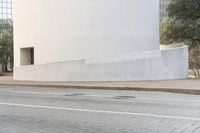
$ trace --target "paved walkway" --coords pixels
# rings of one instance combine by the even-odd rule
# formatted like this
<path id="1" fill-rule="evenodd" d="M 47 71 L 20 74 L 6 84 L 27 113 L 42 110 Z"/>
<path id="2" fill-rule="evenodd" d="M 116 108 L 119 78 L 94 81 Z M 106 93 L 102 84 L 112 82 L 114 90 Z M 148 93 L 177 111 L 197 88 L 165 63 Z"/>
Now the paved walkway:
<path id="1" fill-rule="evenodd" d="M 49 87 L 69 88 L 76 88 L 99 89 L 108 89 L 123 90 L 127 90 L 146 91 L 153 91 L 170 92 L 179 93 L 196 94 L 200 95 L 200 80 L 195 79 L 177 80 L 154 81 L 138 81 L 118 82 L 42 82 L 22 81 L 16 81 L 12 79 L 12 76 L 3 76 L 1 77 L 0 78 L 0 85 L 5 85 L 20 86 Z"/>

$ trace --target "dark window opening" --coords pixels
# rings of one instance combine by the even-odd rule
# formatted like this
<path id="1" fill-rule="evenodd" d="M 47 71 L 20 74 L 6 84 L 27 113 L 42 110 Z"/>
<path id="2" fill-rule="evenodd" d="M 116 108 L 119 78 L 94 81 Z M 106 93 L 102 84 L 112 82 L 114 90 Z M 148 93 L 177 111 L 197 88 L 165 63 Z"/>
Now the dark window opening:
<path id="1" fill-rule="evenodd" d="M 32 48 L 21 48 L 20 53 L 20 60 L 21 66 L 28 65 L 34 65 L 34 48 L 30 47 Z"/>

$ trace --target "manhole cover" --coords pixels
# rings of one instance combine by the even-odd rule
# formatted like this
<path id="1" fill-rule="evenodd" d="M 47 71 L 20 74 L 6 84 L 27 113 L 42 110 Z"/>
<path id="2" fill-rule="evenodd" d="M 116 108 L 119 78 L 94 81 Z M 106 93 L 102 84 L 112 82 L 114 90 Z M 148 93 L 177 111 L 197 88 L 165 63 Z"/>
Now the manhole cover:
<path id="1" fill-rule="evenodd" d="M 81 96 L 85 94 L 82 93 L 67 93 L 69 94 L 65 94 L 65 96 Z"/>
<path id="2" fill-rule="evenodd" d="M 118 99 L 132 99 L 137 97 L 134 96 L 116 96 L 113 98 Z"/>

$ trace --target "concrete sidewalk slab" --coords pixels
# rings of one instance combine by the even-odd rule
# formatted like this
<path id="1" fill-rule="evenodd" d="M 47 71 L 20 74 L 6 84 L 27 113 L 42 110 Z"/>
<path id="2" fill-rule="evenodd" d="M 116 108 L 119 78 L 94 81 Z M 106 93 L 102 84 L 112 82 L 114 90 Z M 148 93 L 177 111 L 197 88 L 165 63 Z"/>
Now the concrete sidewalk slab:
<path id="1" fill-rule="evenodd" d="M 44 82 L 24 81 L 19 81 L 13 80 L 12 76 L 3 76 L 1 77 L 0 78 L 0 85 L 3 86 L 21 86 L 40 87 L 50 87 L 65 88 L 69 88 L 96 89 L 101 89 L 124 90 L 143 91 L 149 91 L 168 92 L 178 93 L 193 94 L 200 95 L 200 80 L 195 79 L 177 80 L 154 81 L 131 81 L 111 82 Z"/>

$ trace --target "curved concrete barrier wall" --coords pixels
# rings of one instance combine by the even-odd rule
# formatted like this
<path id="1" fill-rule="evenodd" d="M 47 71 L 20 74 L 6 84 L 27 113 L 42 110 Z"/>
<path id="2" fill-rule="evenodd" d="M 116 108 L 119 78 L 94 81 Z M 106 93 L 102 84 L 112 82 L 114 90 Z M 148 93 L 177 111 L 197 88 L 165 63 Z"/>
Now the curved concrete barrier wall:
<path id="1" fill-rule="evenodd" d="M 170 78 L 175 79 L 179 79 L 188 78 L 188 71 L 189 67 L 188 56 L 189 58 L 188 50 L 188 46 L 177 47 L 165 46 L 161 46 L 161 50 L 163 63 L 164 65 L 163 67 L 169 72 L 168 74 Z"/>
<path id="2" fill-rule="evenodd" d="M 96 63 L 95 60 L 82 60 L 61 62 L 39 65 L 30 66 L 26 66 L 15 68 L 14 78 L 19 80 L 52 81 L 116 81 L 147 80 L 153 80 L 176 79 L 182 79 L 187 78 L 188 74 L 188 46 L 183 46 L 185 47 L 167 49 L 160 51 L 161 50 L 155 51 L 148 51 L 148 55 L 153 55 L 149 57 L 137 56 L 145 53 L 138 53 L 136 57 L 135 54 L 131 55 L 126 55 L 122 57 L 113 57 L 109 59 L 107 57 L 105 62 L 101 62 L 102 59 L 95 59 L 98 61 Z"/>

